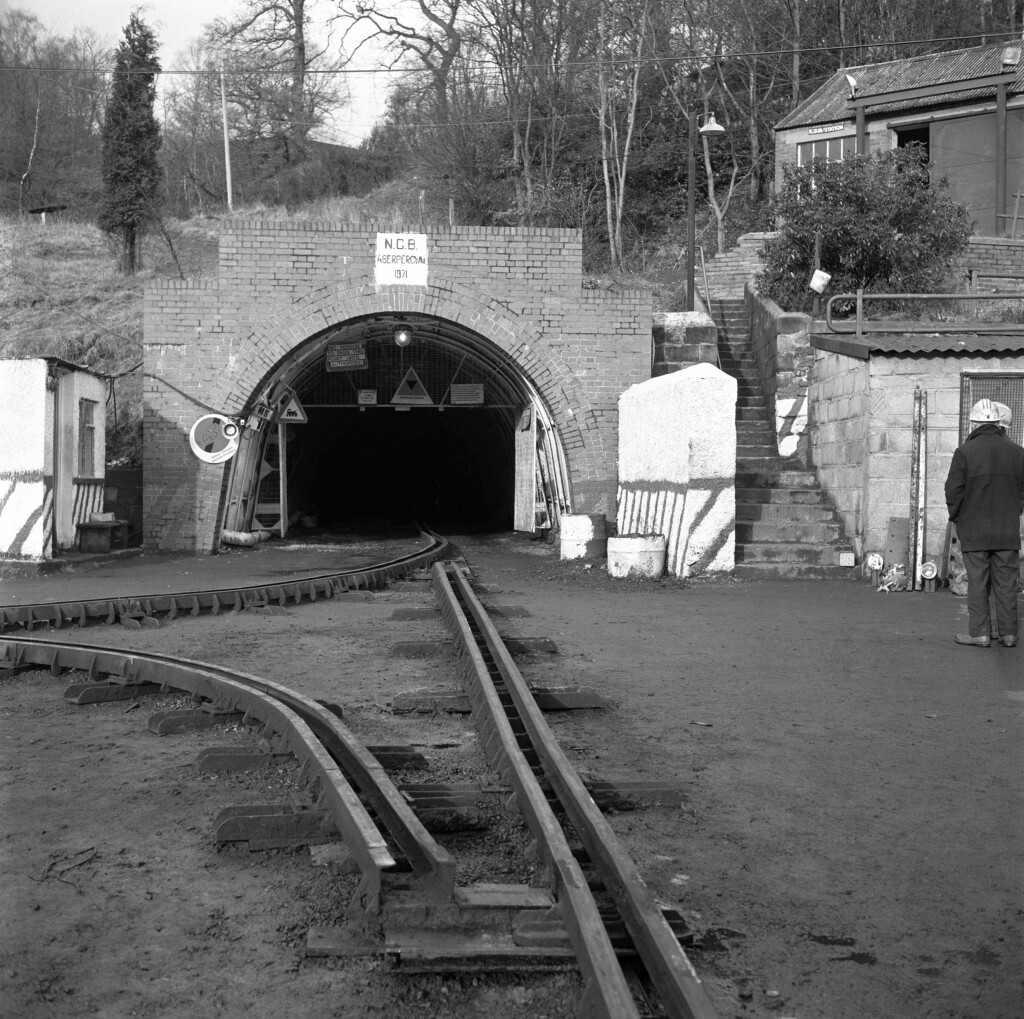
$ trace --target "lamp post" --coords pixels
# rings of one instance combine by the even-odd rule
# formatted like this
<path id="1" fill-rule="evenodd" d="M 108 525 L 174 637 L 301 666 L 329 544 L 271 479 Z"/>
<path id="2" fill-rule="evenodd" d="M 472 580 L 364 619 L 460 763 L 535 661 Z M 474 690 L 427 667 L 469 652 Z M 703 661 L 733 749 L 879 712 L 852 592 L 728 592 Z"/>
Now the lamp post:
<path id="1" fill-rule="evenodd" d="M 688 199 L 687 222 L 687 286 L 686 309 L 693 312 L 695 304 L 694 294 L 695 252 L 695 142 L 698 131 L 697 112 L 692 107 L 688 115 Z M 714 115 L 710 113 L 704 126 L 698 128 L 701 136 L 722 134 L 726 129 L 716 121 Z"/>

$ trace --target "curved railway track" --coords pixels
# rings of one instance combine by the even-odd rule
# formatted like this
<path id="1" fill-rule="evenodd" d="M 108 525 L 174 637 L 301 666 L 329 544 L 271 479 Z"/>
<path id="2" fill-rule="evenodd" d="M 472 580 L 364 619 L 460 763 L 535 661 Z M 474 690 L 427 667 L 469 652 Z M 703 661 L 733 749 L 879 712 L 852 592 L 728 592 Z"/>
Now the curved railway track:
<path id="1" fill-rule="evenodd" d="M 294 603 L 388 580 L 422 567 L 429 556 L 434 597 L 458 650 L 459 667 L 482 748 L 492 769 L 503 777 L 534 840 L 543 880 L 532 886 L 459 885 L 456 860 L 433 837 L 371 748 L 365 746 L 332 708 L 266 679 L 200 662 L 23 635 L 0 637 L 0 667 L 47 667 L 55 677 L 75 670 L 85 677 L 65 690 L 65 698 L 81 703 L 176 690 L 190 694 L 200 711 L 258 722 L 297 758 L 316 809 L 341 836 L 359 869 L 360 884 L 346 917 L 351 928 L 371 937 L 366 952 L 383 953 L 394 964 L 425 969 L 527 969 L 576 961 L 585 983 L 578 1015 L 598 1019 L 625 1019 L 652 1015 L 683 1019 L 716 1019 L 717 1014 L 685 952 L 669 915 L 658 906 L 585 785 L 557 743 L 529 689 L 473 588 L 465 566 L 442 560 L 448 544 L 432 535 L 428 550 L 372 569 L 300 578 L 291 583 L 245 589 L 252 602 L 284 598 Z M 120 618 L 121 605 L 95 600 L 75 607 L 109 605 L 106 611 L 66 613 L 63 606 L 26 606 L 25 630 L 43 623 Z M 173 613 L 195 592 L 135 600 L 146 614 Z M 225 592 L 205 592 L 215 612 Z M 424 919 L 423 930 L 410 933 L 410 916 Z M 229 593 L 236 607 L 245 607 L 241 589 Z"/>
<path id="2" fill-rule="evenodd" d="M 282 583 L 247 585 L 210 590 L 204 589 L 137 596 L 0 605 L 0 634 L 18 627 L 30 632 L 38 627 L 85 626 L 94 623 L 114 624 L 127 619 L 175 618 L 180 615 L 216 614 L 223 611 L 238 611 L 274 605 L 282 606 L 332 598 L 350 591 L 374 591 L 427 566 L 449 553 L 450 545 L 446 539 L 429 531 L 420 531 L 426 546 L 420 550 L 365 568 L 309 573 L 294 576 Z"/>

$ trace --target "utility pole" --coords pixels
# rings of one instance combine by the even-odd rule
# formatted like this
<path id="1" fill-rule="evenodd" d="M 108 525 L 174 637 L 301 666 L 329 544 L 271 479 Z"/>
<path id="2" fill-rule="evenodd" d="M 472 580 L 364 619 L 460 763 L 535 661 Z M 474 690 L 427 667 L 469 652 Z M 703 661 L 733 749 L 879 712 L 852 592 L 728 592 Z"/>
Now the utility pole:
<path id="1" fill-rule="evenodd" d="M 224 71 L 222 63 L 220 74 L 221 95 L 222 103 L 222 117 L 225 161 L 227 202 L 229 214 L 233 214 L 232 181 L 228 128 Z"/>

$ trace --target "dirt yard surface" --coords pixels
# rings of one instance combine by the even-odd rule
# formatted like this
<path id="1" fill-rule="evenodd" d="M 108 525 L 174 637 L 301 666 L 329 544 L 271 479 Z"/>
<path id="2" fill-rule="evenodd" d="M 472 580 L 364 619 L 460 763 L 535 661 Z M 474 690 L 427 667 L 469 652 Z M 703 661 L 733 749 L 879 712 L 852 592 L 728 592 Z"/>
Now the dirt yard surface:
<path id="1" fill-rule="evenodd" d="M 1019 1019 L 1024 1013 L 1024 829 L 1021 784 L 1024 650 L 963 648 L 951 639 L 966 623 L 964 603 L 948 594 L 881 594 L 855 582 L 615 581 L 597 565 L 561 562 L 551 546 L 509 537 L 457 539 L 478 580 L 501 589 L 484 597 L 492 607 L 523 607 L 495 617 L 507 635 L 554 638 L 560 653 L 519 659 L 528 681 L 589 686 L 611 702 L 607 710 L 550 714 L 547 718 L 580 771 L 597 777 L 667 781 L 679 787 L 678 805 L 612 814 L 612 821 L 660 902 L 679 908 L 697 935 L 691 956 L 722 1018 L 871 1019 Z M 297 781 L 289 762 L 239 775 L 206 776 L 194 764 L 202 747 L 255 742 L 259 734 L 234 724 L 190 735 L 156 737 L 145 728 L 148 715 L 175 702 L 169 697 L 76 708 L 61 699 L 67 680 L 36 670 L 0 679 L 0 869 L 0 1016 L 420 1017 L 501 1015 L 509 1019 L 574 1016 L 580 987 L 573 972 L 528 978 L 408 976 L 370 960 L 324 962 L 302 958 L 307 929 L 340 922 L 355 883 L 306 849 L 257 852 L 215 845 L 210 822 L 227 804 L 278 801 Z M 368 743 L 420 742 L 435 772 L 462 780 L 482 765 L 463 717 L 396 715 L 389 706 L 399 692 L 454 687 L 449 656 L 409 657 L 391 653 L 397 642 L 444 640 L 441 619 L 395 620 L 395 607 L 426 604 L 426 595 L 392 591 L 367 599 L 322 601 L 270 616 L 249 613 L 178 619 L 155 630 L 109 627 L 54 631 L 48 637 L 175 654 L 245 670 L 341 705 L 348 724 Z M 498 830 L 491 860 L 464 880 L 523 880 L 520 833 Z"/>

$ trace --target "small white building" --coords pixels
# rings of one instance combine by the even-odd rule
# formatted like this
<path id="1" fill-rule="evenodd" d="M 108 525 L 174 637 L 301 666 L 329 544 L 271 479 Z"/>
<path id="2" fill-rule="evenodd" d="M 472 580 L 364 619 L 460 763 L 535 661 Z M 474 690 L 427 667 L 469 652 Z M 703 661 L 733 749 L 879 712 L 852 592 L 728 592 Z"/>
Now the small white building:
<path id="1" fill-rule="evenodd" d="M 88 521 L 92 513 L 104 510 L 106 381 L 89 370 L 53 357 L 0 360 L 0 558 L 37 560 L 51 558 L 77 546 L 77 524 Z"/>

